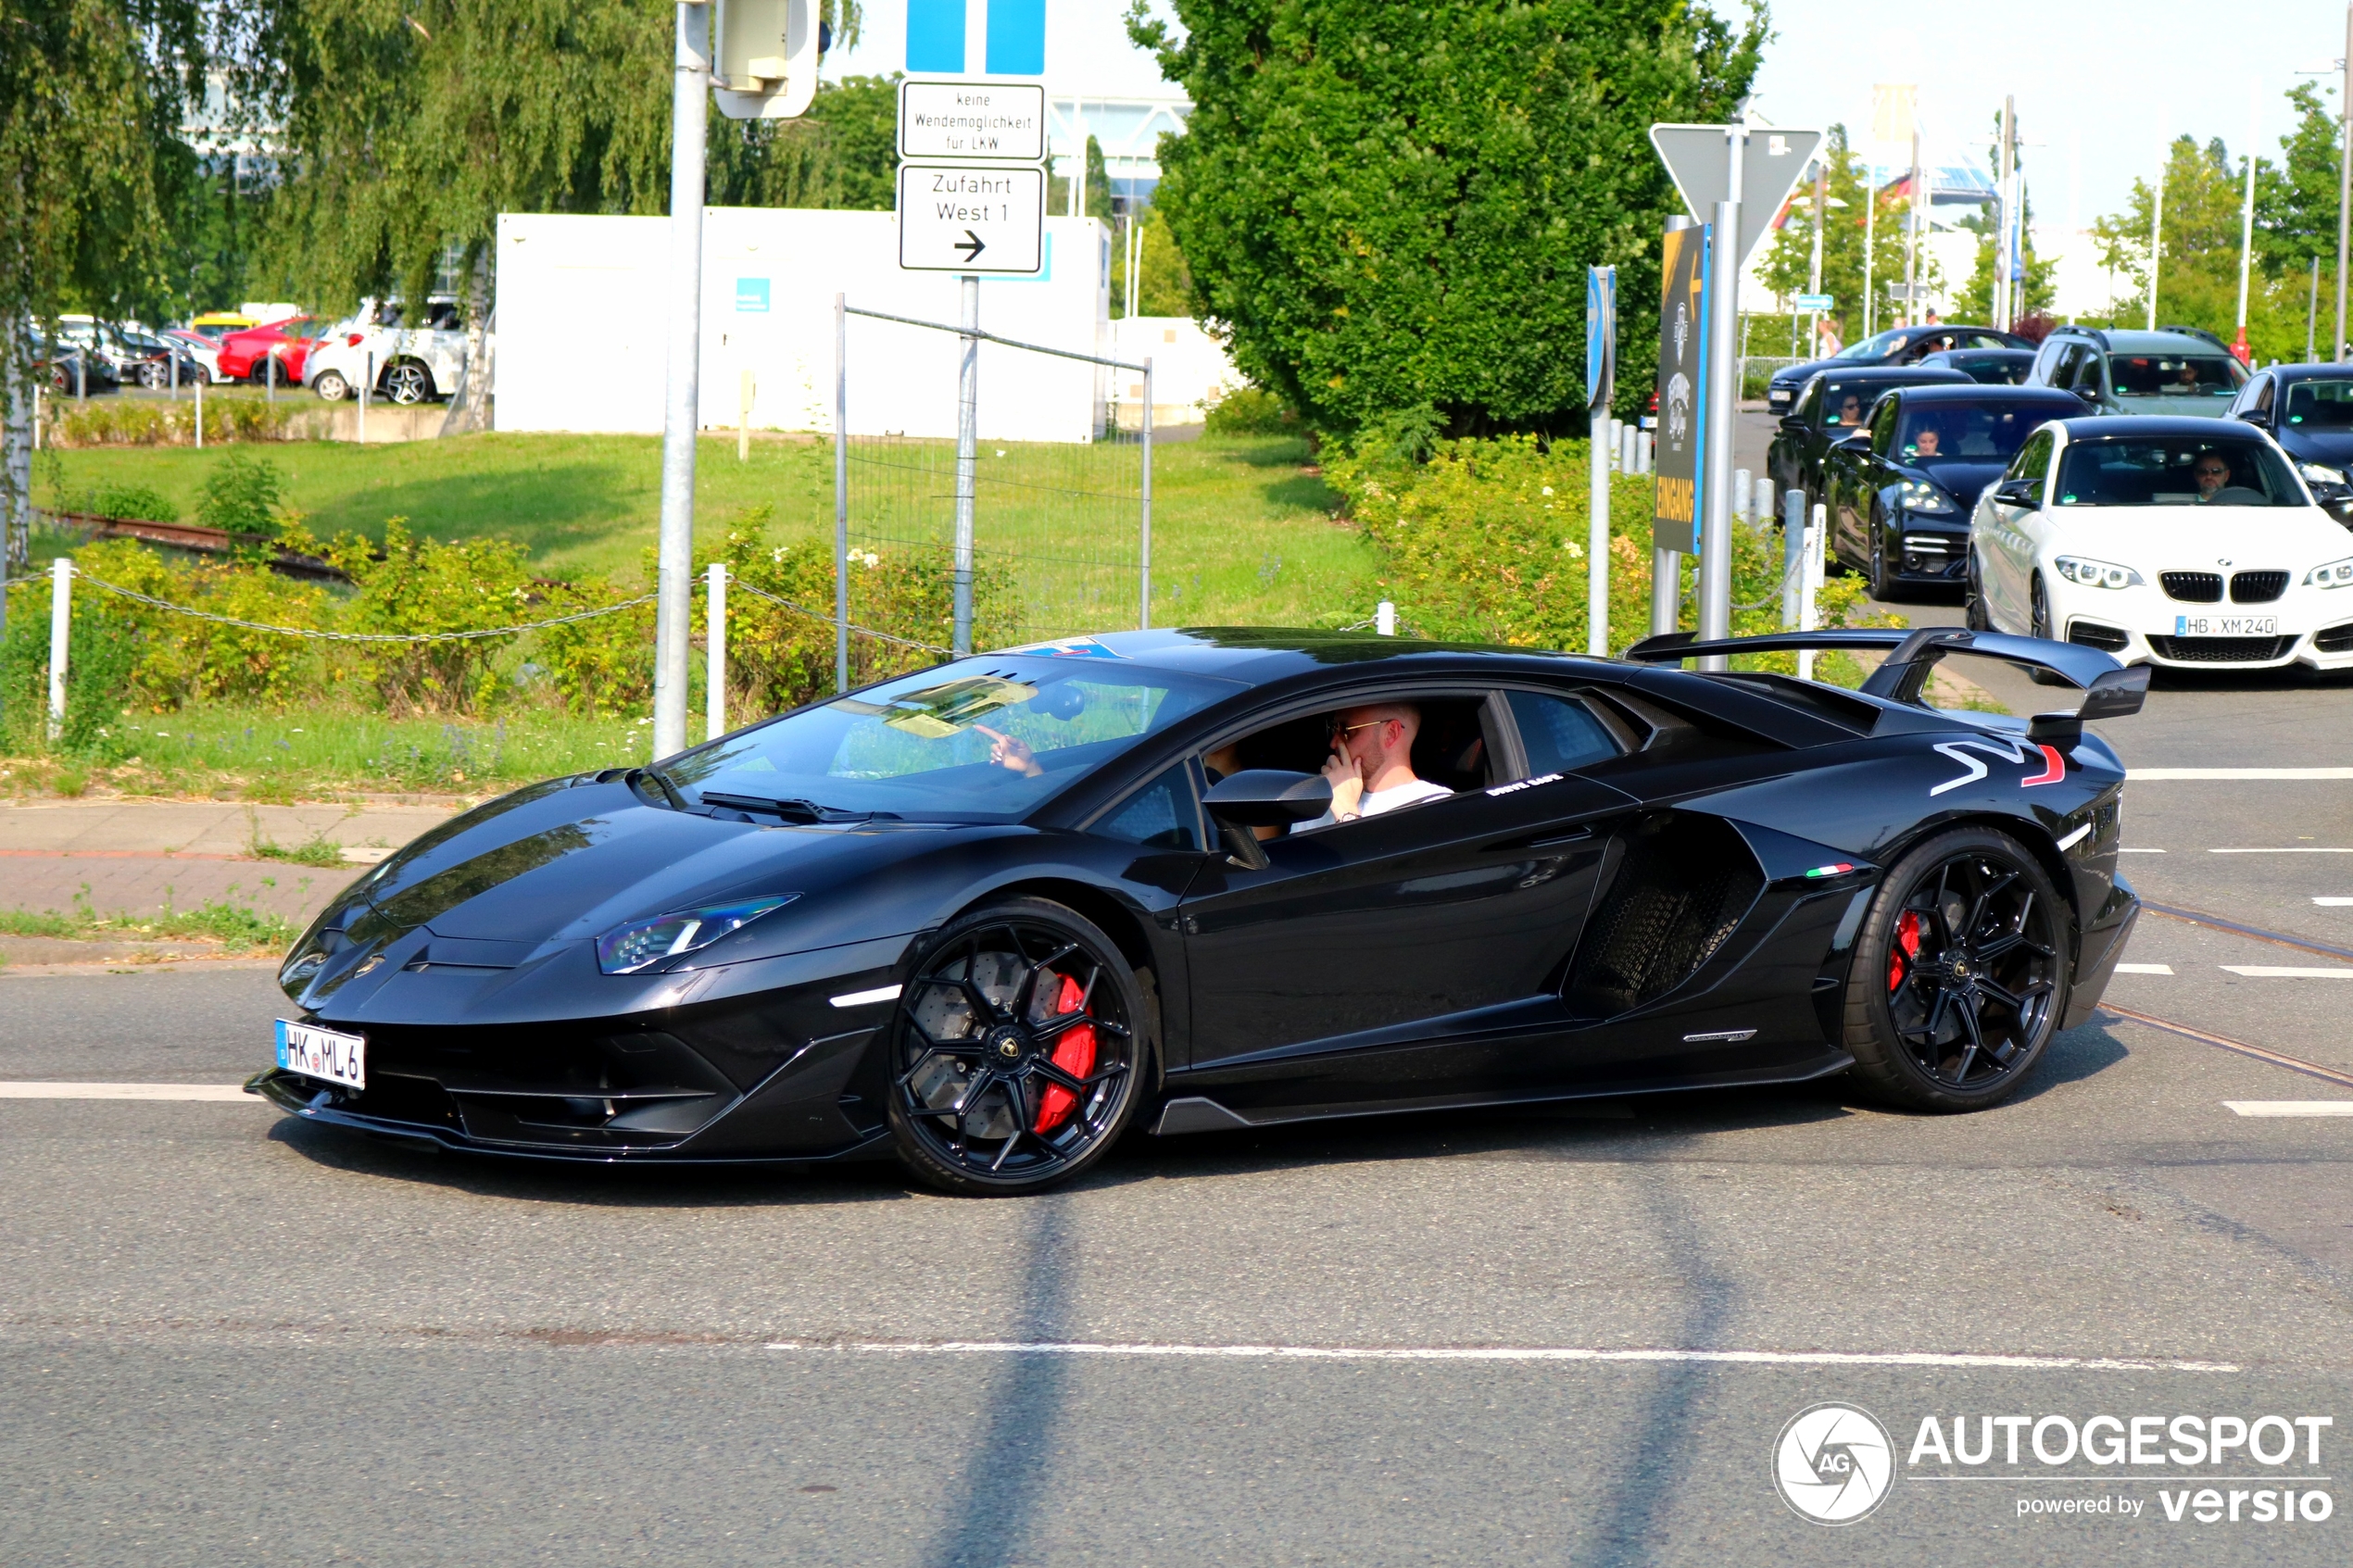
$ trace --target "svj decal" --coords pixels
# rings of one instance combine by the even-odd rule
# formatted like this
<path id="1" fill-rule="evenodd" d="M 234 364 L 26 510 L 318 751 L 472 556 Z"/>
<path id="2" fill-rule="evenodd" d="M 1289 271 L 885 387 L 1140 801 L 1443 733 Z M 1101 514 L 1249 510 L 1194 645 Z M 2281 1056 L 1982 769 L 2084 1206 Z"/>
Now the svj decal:
<path id="1" fill-rule="evenodd" d="M 1985 763 L 1968 754 L 1972 751 L 2014 764 L 2027 765 L 2040 760 L 2044 771 L 2020 780 L 2021 788 L 2064 782 L 2066 762 L 2057 748 L 2047 745 L 2029 745 L 1991 738 L 1974 739 L 1935 744 L 1931 748 L 1968 770 L 1964 774 L 1931 788 L 1928 793 L 1932 797 L 1986 778 L 1990 771 Z"/>

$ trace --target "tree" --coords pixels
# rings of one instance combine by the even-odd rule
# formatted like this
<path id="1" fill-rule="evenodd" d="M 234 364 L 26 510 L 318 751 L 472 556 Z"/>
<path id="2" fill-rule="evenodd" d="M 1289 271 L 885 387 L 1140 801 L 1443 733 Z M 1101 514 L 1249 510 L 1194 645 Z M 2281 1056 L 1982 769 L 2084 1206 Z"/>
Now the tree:
<path id="1" fill-rule="evenodd" d="M 822 82 L 807 114 L 795 120 L 732 120 L 712 115 L 707 154 L 707 188 L 712 205 L 828 208 L 841 210 L 894 210 L 897 199 L 897 106 L 900 77 L 848 77 L 838 82 Z"/>
<path id="2" fill-rule="evenodd" d="M 1891 284 L 1901 284 L 1905 274 L 1903 224 L 1910 204 L 1906 189 L 1899 185 L 1873 189 L 1869 163 L 1853 150 L 1845 126 L 1833 123 L 1827 132 L 1819 155 L 1826 166 L 1827 222 L 1823 230 L 1822 291 L 1832 295 L 1837 307 L 1825 316 L 1843 341 L 1851 343 L 1862 336 L 1866 321 L 1865 300 L 1877 288 L 1881 306 L 1870 319 L 1881 328 L 1892 325 L 1903 310 L 1886 293 Z M 1805 291 L 1810 279 L 1814 222 L 1811 184 L 1795 193 L 1788 218 L 1767 251 L 1758 273 L 1767 285 L 1784 297 Z M 1942 281 L 1934 259 L 1923 250 L 1918 257 L 1918 277 L 1925 291 L 1932 292 Z M 1879 204 L 1875 221 L 1869 211 L 1873 200 Z M 1868 249 L 1870 278 L 1864 278 Z"/>
<path id="3" fill-rule="evenodd" d="M 2162 249 L 2157 279 L 2157 323 L 2196 326 L 2229 340 L 2235 332 L 2246 163 L 2233 161 L 2220 138 L 2200 145 L 2186 133 L 2170 144 L 2162 174 L 2164 195 Z M 2136 180 L 2125 210 L 2097 219 L 2092 229 L 2103 265 L 2122 277 L 2132 292 L 2120 299 L 2112 318 L 2115 325 L 2134 329 L 2145 324 L 2149 282 L 2149 238 L 2156 187 Z M 2251 351 L 2256 358 L 2302 358 L 2308 293 L 2299 280 L 2262 266 L 2259 238 L 2258 270 L 2250 280 L 2247 326 Z M 2263 164 L 2258 161 L 2258 192 L 2264 188 Z"/>
<path id="4" fill-rule="evenodd" d="M 2256 202 L 2257 255 L 2276 273 L 2301 272 L 2317 257 L 2325 272 L 2334 270 L 2339 192 L 2342 125 L 2322 101 L 2323 89 L 2303 82 L 2285 94 L 2299 113 L 2296 128 L 2282 140 L 2283 164 L 2259 166 Z"/>
<path id="5" fill-rule="evenodd" d="M 1761 7 L 1737 28 L 1679 0 L 1173 0 L 1183 36 L 1136 5 L 1128 30 L 1195 104 L 1185 135 L 1162 139 L 1156 204 L 1192 270 L 1193 315 L 1220 323 L 1239 369 L 1325 430 L 1346 433 L 1385 415 L 1423 408 L 1453 433 L 1564 431 L 1583 425 L 1584 270 L 1598 262 L 1619 267 L 1623 407 L 1639 407 L 1654 358 L 1663 221 L 1681 205 L 1644 138 L 1652 121 L 1725 119 L 1747 90 L 1767 30 Z"/>

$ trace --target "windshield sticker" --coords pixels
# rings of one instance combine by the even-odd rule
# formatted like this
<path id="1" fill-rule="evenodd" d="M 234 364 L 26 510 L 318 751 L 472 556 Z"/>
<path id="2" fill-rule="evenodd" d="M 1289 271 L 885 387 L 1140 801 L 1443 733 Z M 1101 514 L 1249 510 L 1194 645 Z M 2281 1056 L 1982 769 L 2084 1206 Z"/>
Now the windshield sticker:
<path id="1" fill-rule="evenodd" d="M 884 723 L 888 727 L 925 738 L 946 739 L 962 733 L 975 721 L 1001 709 L 1026 702 L 1038 694 L 1036 686 L 994 676 L 976 676 L 906 694 L 890 699 Z"/>
<path id="2" fill-rule="evenodd" d="M 2066 774 L 2065 759 L 2057 749 L 2046 745 L 2026 745 L 1992 739 L 1981 740 L 1972 739 L 1934 745 L 1932 749 L 1969 770 L 1965 774 L 1931 788 L 1928 793 L 1931 797 L 1987 778 L 1989 771 L 1985 764 L 1966 753 L 1975 751 L 2014 764 L 2028 765 L 2039 760 L 2044 765 L 2041 773 L 2020 780 L 2021 788 L 2063 782 Z"/>
<path id="3" fill-rule="evenodd" d="M 1487 788 L 1484 793 L 1490 797 L 1498 797 L 1560 781 L 1566 776 L 1562 773 L 1554 772 Z"/>
<path id="4" fill-rule="evenodd" d="M 1126 658 L 1091 636 L 1082 636 L 1030 645 L 1007 651 L 1016 654 L 1046 657 L 1110 659 L 1123 659 Z"/>

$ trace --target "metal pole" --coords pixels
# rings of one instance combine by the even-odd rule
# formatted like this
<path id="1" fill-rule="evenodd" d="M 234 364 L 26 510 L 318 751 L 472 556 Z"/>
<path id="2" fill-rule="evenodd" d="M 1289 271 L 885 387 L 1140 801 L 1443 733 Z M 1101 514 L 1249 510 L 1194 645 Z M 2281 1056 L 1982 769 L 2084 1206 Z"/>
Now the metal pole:
<path id="1" fill-rule="evenodd" d="M 1151 470 L 1154 386 L 1152 356 L 1143 358 L 1143 407 L 1140 426 L 1141 461 L 1140 488 L 1140 571 L 1139 629 L 1151 629 Z"/>
<path id="2" fill-rule="evenodd" d="M 374 378 L 373 347 L 363 352 L 363 375 L 357 402 L 357 443 L 364 446 L 367 439 L 367 413 L 370 404 Z"/>
<path id="3" fill-rule="evenodd" d="M 1673 550 L 1655 546 L 1652 580 L 1651 633 L 1655 635 L 1679 630 L 1680 611 L 1680 554 Z"/>
<path id="4" fill-rule="evenodd" d="M 1746 128 L 1734 125 L 1727 138 L 1730 150 L 1730 199 L 1715 205 L 1709 262 L 1705 379 L 1706 415 L 1701 457 L 1704 464 L 1704 498 L 1700 510 L 1700 565 L 1696 587 L 1699 637 L 1704 641 L 1730 636 L 1732 530 L 1730 526 L 1733 444 L 1737 419 L 1735 335 L 1740 260 L 1741 164 Z M 1724 655 L 1703 656 L 1700 669 L 1718 671 L 1729 667 Z"/>
<path id="5" fill-rule="evenodd" d="M 1588 654 L 1599 658 L 1608 652 L 1607 621 L 1608 599 L 1606 572 L 1611 491 L 1608 465 L 1603 459 L 1610 418 L 1606 401 L 1594 407 L 1589 419 Z"/>
<path id="6" fill-rule="evenodd" d="M 1908 211 L 1906 217 L 1906 325 L 1918 325 L 1920 317 L 1918 291 L 1918 257 L 1921 211 L 1921 187 L 1922 183 L 1920 134 L 1916 123 L 1912 132 L 1912 152 Z"/>
<path id="7" fill-rule="evenodd" d="M 2242 254 L 2238 282 L 2234 350 L 2244 364 L 2252 362 L 2246 338 L 2247 302 L 2251 257 L 2253 203 L 2258 158 L 2256 153 L 2259 109 L 2259 92 L 2250 92 L 2250 126 L 2242 215 Z"/>
<path id="8" fill-rule="evenodd" d="M 2347 328 L 2348 224 L 2353 224 L 2353 0 L 2347 2 L 2343 87 L 2340 97 L 2340 114 L 2345 122 L 2344 145 L 2341 160 L 2335 297 L 2334 362 L 2343 362 L 2347 356 Z"/>
<path id="9" fill-rule="evenodd" d="M 1819 295 L 1822 288 L 1824 233 L 1827 222 L 1827 159 L 1818 156 L 1816 164 L 1812 210 L 1813 229 L 1808 277 L 1808 294 Z M 1809 358 L 1818 351 L 1821 313 L 1817 310 L 1809 313 L 1807 351 Z"/>
<path id="10" fill-rule="evenodd" d="M 2320 257 L 2316 255 L 2311 261 L 2309 296 L 2308 302 L 2308 329 L 2306 363 L 2313 362 L 2316 349 L 2317 297 Z"/>
<path id="11" fill-rule="evenodd" d="M 755 395 L 755 383 L 753 371 L 749 366 L 739 369 L 738 401 L 738 463 L 748 461 L 749 454 L 749 423 Z"/>
<path id="12" fill-rule="evenodd" d="M 712 561 L 707 567 L 706 645 L 707 650 L 706 686 L 706 740 L 715 740 L 725 733 L 726 636 L 726 587 L 729 571 L 724 562 Z"/>
<path id="13" fill-rule="evenodd" d="M 2016 310 L 2011 291 L 2012 235 L 2016 194 L 2013 187 L 2015 165 L 2015 97 L 2006 95 L 2000 118 L 1998 188 L 1999 230 L 1997 235 L 1993 296 L 1993 326 L 2000 330 L 2009 330 Z"/>
<path id="14" fill-rule="evenodd" d="M 53 562 L 52 625 L 50 636 L 48 738 L 53 745 L 60 738 L 65 715 L 69 644 L 72 562 L 69 557 L 59 556 Z"/>
<path id="15" fill-rule="evenodd" d="M 171 346 L 168 354 L 168 362 L 170 380 L 170 398 L 176 404 L 179 383 L 178 372 L 178 363 L 179 354 L 176 346 Z"/>
<path id="16" fill-rule="evenodd" d="M 845 694 L 849 688 L 848 600 L 848 525 L 849 512 L 847 444 L 846 296 L 837 292 L 835 302 L 837 364 L 834 469 L 836 539 L 835 543 L 837 692 Z"/>
<path id="17" fill-rule="evenodd" d="M 967 330 L 961 337 L 958 441 L 956 470 L 953 623 L 950 646 L 955 657 L 967 657 L 973 650 L 973 587 L 976 447 L 977 362 L 980 280 L 975 274 L 962 277 L 962 325 Z"/>
<path id="18" fill-rule="evenodd" d="M 1866 339 L 1874 335 L 1876 321 L 1875 224 L 1879 188 L 1877 184 L 1875 161 L 1867 156 L 1866 169 L 1867 207 L 1865 244 L 1863 334 Z"/>
<path id="19" fill-rule="evenodd" d="M 1802 576 L 1805 558 L 1805 535 L 1806 513 L 1804 490 L 1793 488 L 1785 493 L 1782 508 L 1783 545 L 1783 571 L 1781 624 L 1784 629 L 1796 629 L 1803 595 Z"/>
<path id="20" fill-rule="evenodd" d="M 675 10 L 670 218 L 669 332 L 661 500 L 658 546 L 657 615 L 652 755 L 658 758 L 682 750 L 686 745 L 696 446 L 698 420 L 699 320 L 706 136 L 711 75 L 709 6 L 695 0 L 681 0 Z"/>
<path id="21" fill-rule="evenodd" d="M 1825 576 L 1826 505 L 1818 502 L 1813 508 L 1811 524 L 1805 530 L 1805 557 L 1802 571 L 1803 589 L 1800 603 L 1798 621 L 1801 630 L 1810 631 L 1817 628 L 1818 619 L 1817 595 Z M 1797 675 L 1802 680 L 1813 680 L 1815 656 L 1812 650 L 1802 650 L 1797 657 Z"/>
<path id="22" fill-rule="evenodd" d="M 2146 306 L 2145 329 L 2154 331 L 2156 326 L 2158 282 L 2161 262 L 2162 222 L 2167 169 L 2170 159 L 2170 142 L 2162 146 L 2153 204 L 2151 236 L 2151 261 Z"/>
<path id="23" fill-rule="evenodd" d="M 279 363 L 277 354 L 273 351 L 265 356 L 265 403 L 274 408 L 277 367 Z"/>

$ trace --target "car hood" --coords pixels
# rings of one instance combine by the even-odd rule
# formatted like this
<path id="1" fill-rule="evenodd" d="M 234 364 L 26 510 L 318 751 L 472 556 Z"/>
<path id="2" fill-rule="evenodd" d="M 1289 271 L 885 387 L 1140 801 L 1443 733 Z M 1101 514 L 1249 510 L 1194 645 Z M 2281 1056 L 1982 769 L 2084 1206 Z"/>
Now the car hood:
<path id="1" fill-rule="evenodd" d="M 1791 386 L 1801 384 L 1813 374 L 1838 364 L 1852 368 L 1861 368 L 1862 362 L 1822 359 L 1790 366 L 1774 372 L 1768 384 L 1778 386 Z"/>
<path id="2" fill-rule="evenodd" d="M 2226 416 L 2232 405 L 2229 398 L 2202 395 L 2180 396 L 2133 396 L 2118 400 L 2118 410 L 2126 415 L 2221 418 Z"/>
<path id="3" fill-rule="evenodd" d="M 2353 460 L 2353 432 L 2309 433 L 2292 427 L 2279 433 L 2278 437 L 2282 448 L 2296 458 L 2341 468 Z"/>
<path id="4" fill-rule="evenodd" d="M 2227 558 L 2233 570 L 2285 569 L 2299 577 L 2305 570 L 2347 555 L 2347 530 L 2318 508 L 2215 507 L 2060 508 L 2045 515 L 2053 522 L 2045 555 L 2080 554 L 2151 571 L 2175 569 L 2209 570 Z"/>
<path id="5" fill-rule="evenodd" d="M 320 929 L 344 929 L 361 946 L 378 947 L 423 927 L 437 938 L 506 945 L 517 959 L 549 943 L 590 939 L 628 922 L 688 909 L 784 894 L 807 894 L 886 872 L 903 859 L 937 846 L 952 825 L 884 822 L 761 827 L 648 804 L 623 781 L 553 780 L 483 806 L 422 836 L 380 866 L 321 917 Z"/>
<path id="6" fill-rule="evenodd" d="M 1906 478 L 1923 480 L 1935 483 L 1957 500 L 1965 509 L 1972 507 L 1984 488 L 2001 476 L 2007 466 L 2003 461 L 1973 462 L 1954 460 L 1933 465 L 1898 470 Z"/>

